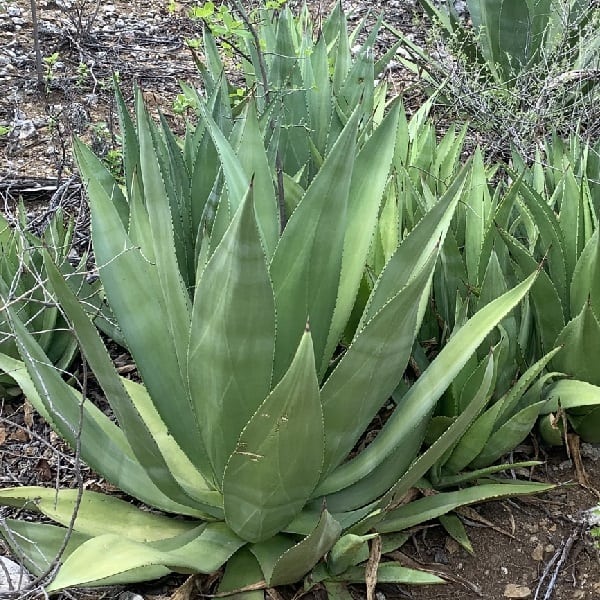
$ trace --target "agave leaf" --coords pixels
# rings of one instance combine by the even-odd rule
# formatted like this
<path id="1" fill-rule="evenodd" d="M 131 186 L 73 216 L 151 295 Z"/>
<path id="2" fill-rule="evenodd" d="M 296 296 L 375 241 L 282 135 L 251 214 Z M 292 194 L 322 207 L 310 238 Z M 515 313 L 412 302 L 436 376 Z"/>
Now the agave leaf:
<path id="1" fill-rule="evenodd" d="M 129 208 L 125 196 L 112 175 L 101 161 L 96 157 L 94 153 L 77 138 L 73 139 L 73 149 L 82 178 L 86 185 L 93 181 L 102 188 L 107 198 L 113 202 L 122 223 L 125 225 L 129 222 Z"/>
<path id="2" fill-rule="evenodd" d="M 123 167 L 128 198 L 131 198 L 133 194 L 133 180 L 137 173 L 139 177 L 139 166 L 140 156 L 139 141 L 135 130 L 135 126 L 128 111 L 121 91 L 118 85 L 115 85 L 115 96 L 123 147 Z M 84 154 L 87 154 L 89 159 L 93 157 L 97 160 L 91 151 L 82 144 L 79 144 L 78 153 L 78 163 L 81 167 L 81 160 Z"/>
<path id="3" fill-rule="evenodd" d="M 0 535 L 4 536 L 14 554 L 22 561 L 27 570 L 37 576 L 47 573 L 62 548 L 61 560 L 66 558 L 90 537 L 75 531 L 69 532 L 67 528 L 43 523 L 7 519 L 0 526 Z M 160 578 L 168 574 L 171 570 L 161 566 L 150 566 L 132 570 L 122 574 L 116 580 L 110 577 L 102 580 L 99 585 L 111 585 L 121 583 L 130 583 Z M 68 534 L 68 541 L 63 550 L 64 541 Z"/>
<path id="4" fill-rule="evenodd" d="M 359 110 L 357 108 L 319 171 L 312 181 L 303 198 L 287 223 L 272 260 L 270 271 L 273 282 L 278 317 L 274 373 L 274 383 L 280 379 L 290 363 L 308 317 L 311 323 L 317 366 L 323 364 L 325 348 L 337 296 L 344 243 L 348 198 L 354 161 Z"/>
<path id="5" fill-rule="evenodd" d="M 399 377 L 406 367 L 419 325 L 418 311 L 422 296 L 427 290 L 437 256 L 435 252 L 418 274 L 365 325 L 322 388 L 321 397 L 326 434 L 324 473 L 325 477 L 342 462 L 366 429 L 372 419 L 397 386 Z"/>
<path id="6" fill-rule="evenodd" d="M 569 420 L 577 433 L 583 440 L 589 443 L 596 444 L 600 443 L 600 399 L 595 408 L 587 410 L 573 410 L 568 416 Z"/>
<path id="7" fill-rule="evenodd" d="M 250 180 L 230 143 L 224 135 L 222 130 L 217 124 L 204 105 L 200 103 L 200 113 L 220 157 L 220 162 L 223 172 L 228 190 L 228 197 L 227 195 L 232 215 L 236 212 L 247 192 Z"/>
<path id="8" fill-rule="evenodd" d="M 425 420 L 441 395 L 478 346 L 501 319 L 521 301 L 535 280 L 534 273 L 523 282 L 476 313 L 450 340 L 426 371 L 411 388 L 377 436 L 366 449 L 357 456 L 339 467 L 324 480 L 317 491 L 322 494 L 327 494 L 344 488 L 372 473 L 375 465 L 379 465 L 397 449 L 399 442 L 416 426 Z M 440 455 L 425 454 L 426 458 L 418 461 L 409 478 L 405 480 L 410 488 L 439 458 L 455 441 L 463 433 L 463 429 L 450 440 Z M 463 426 L 468 426 L 469 420 Z"/>
<path id="9" fill-rule="evenodd" d="M 455 237 L 452 231 L 448 231 L 443 244 L 434 279 L 434 294 L 437 309 L 451 331 L 460 323 L 456 318 L 459 311 L 457 300 L 464 298 L 468 300 L 466 287 L 467 277 L 466 268 Z"/>
<path id="10" fill-rule="evenodd" d="M 219 584 L 218 592 L 232 592 L 241 588 L 262 583 L 265 584 L 259 563 L 247 547 L 242 547 L 227 561 L 222 579 Z M 264 590 L 254 590 L 252 591 L 232 593 L 226 596 L 232 600 L 264 600 Z"/>
<path id="11" fill-rule="evenodd" d="M 583 186 L 578 185 L 570 165 L 563 176 L 553 195 L 551 204 L 561 206 L 558 220 L 563 235 L 567 282 L 571 281 L 577 260 L 585 244 L 585 238 L 583 228 Z"/>
<path id="12" fill-rule="evenodd" d="M 341 574 L 349 568 L 367 560 L 369 555 L 368 541 L 378 536 L 375 532 L 370 534 L 360 536 L 353 534 L 346 534 L 340 538 L 329 552 L 327 560 L 327 566 L 330 573 L 335 576 Z"/>
<path id="13" fill-rule="evenodd" d="M 544 270 L 539 269 L 537 262 L 528 252 L 525 247 L 514 238 L 502 230 L 499 230 L 510 252 L 525 275 L 539 271 L 538 277 L 532 288 L 530 297 L 533 304 L 541 343 L 544 351 L 550 351 L 556 344 L 556 339 L 564 325 L 564 309 L 557 289 L 554 283 Z"/>
<path id="14" fill-rule="evenodd" d="M 106 534 L 95 537 L 83 543 L 64 561 L 55 579 L 47 588 L 50 593 L 69 587 L 81 585 L 94 585 L 110 576 L 115 581 L 120 581 L 120 575 L 126 576 L 130 570 L 158 566 L 163 566 L 173 571 L 197 573 L 211 573 L 221 567 L 235 551 L 245 544 L 222 523 L 211 523 L 205 527 L 190 541 L 184 536 L 180 536 L 182 544 L 173 543 L 170 548 L 163 550 L 156 545 L 132 541 L 122 535 Z"/>
<path id="15" fill-rule="evenodd" d="M 555 214 L 545 200 L 528 185 L 525 181 L 521 179 L 520 200 L 532 214 L 539 231 L 541 242 L 548 255 L 548 268 L 551 280 L 557 291 L 563 308 L 564 314 L 568 315 L 567 278 L 563 236 Z M 510 176 L 517 180 L 517 175 L 509 171 Z"/>
<path id="16" fill-rule="evenodd" d="M 169 196 L 172 219 L 174 241 L 177 260 L 182 278 L 187 289 L 193 285 L 195 273 L 196 237 L 192 216 L 192 206 L 190 201 L 191 187 L 191 178 L 177 139 L 169 127 L 164 115 L 160 113 L 161 129 L 153 128 L 153 135 L 156 147 L 162 149 L 158 156 L 164 181 Z"/>
<path id="17" fill-rule="evenodd" d="M 418 272 L 429 259 L 433 251 L 444 239 L 456 207 L 459 202 L 467 171 L 466 167 L 440 200 L 423 218 L 399 246 L 384 268 L 377 281 L 367 307 L 362 316 L 357 332 L 403 287 L 414 274 Z"/>
<path id="18" fill-rule="evenodd" d="M 423 439 L 428 422 L 427 417 L 413 423 L 412 429 L 403 436 L 403 443 L 388 456 L 373 468 L 370 473 L 349 487 L 327 497 L 327 506 L 336 507 L 340 505 L 350 508 L 372 502 L 372 508 L 387 506 L 387 499 L 398 486 L 402 486 L 407 479 L 411 481 L 415 473 L 423 462 L 427 463 L 426 470 L 413 481 L 420 479 L 421 475 L 442 457 L 449 447 L 453 446 L 482 408 L 488 395 L 493 376 L 493 362 L 490 357 L 482 383 L 473 401 L 428 450 L 425 457 L 421 456 L 413 463 Z M 396 411 L 401 410 L 408 393 L 398 403 Z"/>
<path id="19" fill-rule="evenodd" d="M 271 572 L 265 572 L 265 576 L 270 586 L 276 586 L 294 583 L 299 580 L 309 571 L 329 552 L 339 538 L 343 527 L 335 520 L 331 514 L 324 510 L 316 527 L 309 535 L 280 555 L 274 563 Z"/>
<path id="20" fill-rule="evenodd" d="M 149 394 L 144 386 L 126 378 L 122 378 L 122 382 L 135 407 L 151 433 L 172 475 L 188 496 L 200 504 L 200 508 L 214 517 L 222 519 L 223 515 L 222 507 L 223 503 L 222 495 L 217 491 L 211 488 L 179 446 L 166 427 L 156 409 Z"/>
<path id="21" fill-rule="evenodd" d="M 527 406 L 518 412 L 504 423 L 490 436 L 483 450 L 471 464 L 472 468 L 481 468 L 489 465 L 513 449 L 524 440 L 533 428 L 543 406 L 543 401 L 538 402 Z"/>
<path id="22" fill-rule="evenodd" d="M 335 96 L 339 95 L 341 89 L 349 71 L 351 66 L 351 53 L 346 18 L 342 8 L 338 11 L 331 14 L 331 19 L 337 40 L 333 78 L 333 88 Z"/>
<path id="23" fill-rule="evenodd" d="M 351 68 L 347 75 L 342 87 L 336 97 L 339 106 L 344 113 L 349 116 L 354 107 L 358 105 L 362 105 L 364 115 L 368 118 L 372 115 L 374 102 L 373 89 L 372 83 L 375 79 L 374 66 L 374 51 L 371 45 L 369 48 L 369 40 L 366 40 L 364 45 L 354 60 Z M 375 25 L 370 34 L 370 37 L 379 28 Z"/>
<path id="24" fill-rule="evenodd" d="M 173 501 L 156 487 L 134 455 L 122 431 L 102 412 L 90 402 L 84 402 L 81 408 L 81 395 L 65 383 L 22 325 L 13 320 L 13 325 L 22 341 L 24 356 L 30 368 L 25 369 L 25 364 L 0 353 L 0 368 L 12 375 L 35 408 L 73 449 L 76 445 L 76 435 L 81 438 L 81 459 L 93 469 L 119 488 L 146 503 L 169 512 L 204 517 L 204 513 Z M 82 429 L 78 434 L 80 420 Z M 40 385 L 40 394 L 35 387 Z"/>
<path id="25" fill-rule="evenodd" d="M 155 263 L 154 252 L 154 244 L 148 211 L 144 202 L 142 183 L 139 175 L 134 175 L 132 183 L 132 193 L 129 199 L 130 210 L 129 215 L 129 220 L 127 232 L 132 243 L 139 247 L 140 252 L 145 259 L 151 263 Z"/>
<path id="26" fill-rule="evenodd" d="M 439 515 L 438 519 L 450 537 L 459 543 L 469 554 L 474 555 L 474 551 L 465 528 L 459 517 L 453 513 L 448 514 Z"/>
<path id="27" fill-rule="evenodd" d="M 312 52 L 307 60 L 300 61 L 303 68 L 303 80 L 306 91 L 307 104 L 311 127 L 313 133 L 311 138 L 315 147 L 322 156 L 325 154 L 330 121 L 332 112 L 332 105 L 331 84 L 329 74 L 329 67 L 326 40 L 322 35 L 312 47 Z"/>
<path id="28" fill-rule="evenodd" d="M 358 292 L 374 230 L 377 224 L 377 219 L 387 177 L 392 162 L 399 117 L 400 104 L 396 103 L 389 112 L 383 123 L 379 126 L 361 149 L 356 157 L 348 199 L 348 224 L 345 234 L 337 301 L 334 311 L 323 359 L 327 362 L 333 353 L 351 313 Z M 324 363 L 321 367 L 321 374 L 327 365 Z"/>
<path id="29" fill-rule="evenodd" d="M 226 521 L 237 534 L 250 541 L 261 541 L 278 533 L 299 513 L 314 489 L 320 475 L 323 461 L 323 421 L 310 334 L 306 332 L 303 336 L 295 357 L 288 371 L 252 417 L 240 435 L 238 443 L 226 467 L 223 480 L 224 505 Z M 298 447 L 303 447 L 303 453 L 298 453 Z"/>
<path id="30" fill-rule="evenodd" d="M 563 379 L 553 384 L 544 395 L 546 402 L 541 412 L 543 414 L 547 414 L 552 412 L 556 412 L 561 408 L 566 410 L 574 408 L 589 407 L 594 407 L 600 404 L 600 387 L 589 382 L 569 379 Z"/>
<path id="31" fill-rule="evenodd" d="M 477 285 L 481 253 L 491 213 L 491 205 L 482 153 L 478 148 L 472 162 L 470 177 L 465 190 L 465 259 L 469 281 L 473 285 Z"/>
<path id="32" fill-rule="evenodd" d="M 574 378 L 589 382 L 595 385 L 600 385 L 600 372 L 590 357 L 600 356 L 600 323 L 594 314 L 589 304 L 586 303 L 579 314 L 567 324 L 556 339 L 556 345 L 562 346 L 563 350 L 554 357 L 552 363 L 556 369 Z"/>
<path id="33" fill-rule="evenodd" d="M 0 535 L 6 540 L 15 556 L 21 560 L 27 570 L 37 576 L 47 571 L 63 545 L 67 531 L 64 527 L 15 519 L 6 519 L 0 525 Z M 67 556 L 81 544 L 89 539 L 87 535 L 73 531 L 63 553 L 63 557 Z"/>
<path id="34" fill-rule="evenodd" d="M 13 506 L 37 511 L 52 519 L 65 527 L 69 525 L 77 506 L 77 516 L 74 525 L 75 531 L 91 537 L 110 533 L 121 536 L 124 531 L 129 539 L 141 542 L 148 542 L 176 536 L 198 527 L 198 522 L 178 520 L 158 514 L 142 511 L 131 504 L 117 498 L 86 490 L 83 491 L 78 505 L 78 490 L 72 489 L 56 490 L 52 488 L 34 487 L 21 487 L 0 489 L 0 503 L 6 506 Z"/>
<path id="35" fill-rule="evenodd" d="M 560 346 L 546 354 L 528 369 L 519 379 L 505 396 L 498 401 L 502 404 L 502 411 L 500 415 L 500 419 L 509 417 L 514 411 L 519 404 L 525 393 L 537 377 L 541 374 L 544 369 L 557 353 L 560 352 Z"/>
<path id="36" fill-rule="evenodd" d="M 422 585 L 441 584 L 446 581 L 434 574 L 404 567 L 394 562 L 380 563 L 377 570 L 377 583 L 394 583 L 410 585 Z M 330 577 L 330 581 L 364 584 L 366 575 L 364 566 L 351 568 L 339 575 Z"/>
<path id="37" fill-rule="evenodd" d="M 269 260 L 272 256 L 279 238 L 280 227 L 278 207 L 274 189 L 272 175 L 267 158 L 257 116 L 255 102 L 250 102 L 247 107 L 243 121 L 244 127 L 240 143 L 239 158 L 247 176 L 252 178 L 254 194 L 254 206 L 256 211 L 257 219 L 265 252 Z"/>
<path id="38" fill-rule="evenodd" d="M 571 310 L 572 314 L 579 313 L 588 299 L 597 318 L 600 318 L 600 234 L 597 228 L 583 250 L 575 267 L 571 284 L 570 292 L 571 302 Z"/>
<path id="39" fill-rule="evenodd" d="M 502 406 L 500 402 L 496 402 L 473 422 L 469 428 L 461 438 L 444 465 L 444 469 L 453 474 L 460 472 L 465 468 L 479 455 L 486 445 L 492 432 Z"/>
<path id="40" fill-rule="evenodd" d="M 175 312 L 175 305 L 167 307 L 156 268 L 129 238 L 114 206 L 104 190 L 94 179 L 89 179 L 88 188 L 92 218 L 95 256 L 107 297 L 151 397 L 169 399 L 156 406 L 162 419 L 185 453 L 206 478 L 210 474 L 205 453 L 199 443 L 200 436 L 188 397 L 187 387 L 181 373 L 177 347 L 183 343 L 172 339 L 172 331 L 165 314 Z M 187 341 L 189 321 L 184 335 Z"/>
<path id="41" fill-rule="evenodd" d="M 197 287 L 189 336 L 188 373 L 190 392 L 202 435 L 212 465 L 216 484 L 220 486 L 227 461 L 235 448 L 242 429 L 269 393 L 275 340 L 275 314 L 273 293 L 254 213 L 253 195 L 251 190 L 206 266 Z"/>
<path id="42" fill-rule="evenodd" d="M 223 125 L 231 121 L 231 113 L 230 104 L 228 96 L 228 89 L 226 77 L 224 76 L 225 68 L 221 59 L 214 37 L 211 33 L 210 28 L 205 27 L 203 31 L 203 45 L 207 62 L 208 70 L 203 71 L 205 72 L 204 82 L 209 96 L 218 95 L 220 100 L 218 107 L 218 112 L 222 117 Z"/>
<path id="43" fill-rule="evenodd" d="M 550 13 L 550 0 L 527 2 L 519 0 L 468 0 L 469 12 L 476 30 L 481 32 L 481 49 L 491 71 L 499 82 L 510 83 L 514 76 L 538 57 Z"/>
<path id="44" fill-rule="evenodd" d="M 439 490 L 450 487 L 455 487 L 462 484 L 479 480 L 490 476 L 499 473 L 512 469 L 527 468 L 542 465 L 542 461 L 523 461 L 521 462 L 513 462 L 501 464 L 497 464 L 479 469 L 470 470 L 454 475 L 450 475 L 444 474 L 441 476 L 432 477 L 432 481 L 435 481 L 435 489 Z"/>
<path id="45" fill-rule="evenodd" d="M 173 476 L 157 444 L 153 433 L 143 419 L 126 391 L 121 379 L 118 375 L 95 326 L 86 314 L 77 298 L 72 292 L 46 252 L 44 259 L 47 274 L 62 307 L 72 324 L 78 340 L 91 368 L 104 392 L 109 403 L 129 444 L 140 463 L 158 487 L 168 496 L 181 504 L 196 504 L 183 491 Z"/>
<path id="46" fill-rule="evenodd" d="M 552 489 L 553 485 L 534 483 L 486 483 L 479 485 L 453 492 L 445 492 L 428 496 L 406 504 L 394 510 L 390 511 L 382 521 L 376 525 L 376 531 L 383 533 L 406 529 L 443 515 L 459 507 L 488 500 L 496 499 L 508 496 L 537 493 Z"/>
<path id="47" fill-rule="evenodd" d="M 161 161 L 163 150 L 152 133 L 153 127 L 143 104 L 141 93 L 137 102 L 138 132 L 140 143 L 140 164 L 145 200 L 154 242 L 154 258 L 163 301 L 168 308 L 165 316 L 169 332 L 175 348 L 177 362 L 180 366 L 180 373 L 183 378 L 191 311 L 191 305 L 188 292 L 182 278 L 176 253 L 176 244 L 173 221 L 173 209 L 168 199 L 173 194 L 161 169 Z"/>

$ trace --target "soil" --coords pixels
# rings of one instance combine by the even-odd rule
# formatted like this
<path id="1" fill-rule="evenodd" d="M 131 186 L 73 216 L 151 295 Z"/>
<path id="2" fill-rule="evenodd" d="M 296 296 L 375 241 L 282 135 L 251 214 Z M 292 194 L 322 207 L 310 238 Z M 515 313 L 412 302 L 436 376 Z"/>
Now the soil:
<path id="1" fill-rule="evenodd" d="M 29 0 L 0 0 L 0 131 L 9 130 L 0 136 L 0 191 L 5 211 L 13 211 L 17 197 L 23 197 L 28 212 L 35 215 L 61 203 L 80 213 L 82 193 L 76 178 L 70 151 L 71 135 L 80 135 L 108 160 L 119 145 L 110 81 L 115 71 L 129 101 L 133 82 L 141 85 L 147 104 L 162 110 L 176 127 L 184 121 L 173 109 L 181 79 L 199 86 L 199 77 L 184 40 L 200 36 L 200 25 L 185 16 L 192 2 L 175 2 L 170 13 L 168 0 L 114 0 L 97 4 L 95 0 L 37 0 L 40 40 L 45 76 L 38 86 Z M 584 445 L 582 464 L 588 475 L 588 487 L 577 482 L 581 476 L 562 448 L 549 450 L 544 467 L 523 475 L 559 484 L 556 489 L 538 497 L 491 502 L 458 513 L 467 527 L 474 553 L 470 554 L 434 523 L 415 531 L 396 559 L 443 574 L 449 581 L 446 585 L 422 588 L 386 585 L 378 586 L 377 599 L 522 598 L 569 600 L 600 598 L 600 561 L 585 524 L 585 511 L 598 504 L 598 493 L 593 489 L 600 481 L 600 450 Z M 108 490 L 107 484 L 79 465 L 46 425 L 19 399 L 0 407 L 0 486 L 49 485 L 82 476 L 87 488 Z M 427 27 L 415 0 L 361 1 L 344 2 L 355 23 L 369 10 L 384 10 L 387 21 L 407 34 L 422 40 Z M 77 597 L 125 599 L 138 592 L 145 598 L 170 598 L 185 579 L 172 577 L 145 585 L 92 593 L 76 592 Z M 389 74 L 394 92 L 402 94 L 410 110 L 422 97 L 416 82 L 395 64 Z M 270 591 L 272 598 L 293 596 L 294 590 Z M 200 586 L 208 591 L 215 578 L 205 578 Z M 364 598 L 364 587 L 351 590 L 356 598 Z M 384 33 L 381 40 L 381 51 L 392 42 Z M 121 368 L 130 369 L 126 356 L 120 356 Z M 314 1 L 310 8 L 327 11 Z M 523 448 L 532 455 L 536 444 Z"/>

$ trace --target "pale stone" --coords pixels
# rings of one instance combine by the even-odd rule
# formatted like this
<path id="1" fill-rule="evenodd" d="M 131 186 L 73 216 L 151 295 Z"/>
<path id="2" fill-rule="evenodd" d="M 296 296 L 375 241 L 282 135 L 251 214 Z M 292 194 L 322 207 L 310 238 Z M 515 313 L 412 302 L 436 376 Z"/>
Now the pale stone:
<path id="1" fill-rule="evenodd" d="M 537 544 L 532 553 L 532 556 L 533 560 L 538 561 L 538 562 L 543 560 L 544 558 L 544 546 L 541 544 Z"/>
<path id="2" fill-rule="evenodd" d="M 0 593 L 14 592 L 23 588 L 31 583 L 31 576 L 24 568 L 15 562 L 5 557 L 0 556 Z"/>
<path id="3" fill-rule="evenodd" d="M 504 591 L 504 597 L 509 598 L 527 598 L 531 596 L 531 592 L 530 588 L 521 585 L 513 584 L 507 584 Z"/>

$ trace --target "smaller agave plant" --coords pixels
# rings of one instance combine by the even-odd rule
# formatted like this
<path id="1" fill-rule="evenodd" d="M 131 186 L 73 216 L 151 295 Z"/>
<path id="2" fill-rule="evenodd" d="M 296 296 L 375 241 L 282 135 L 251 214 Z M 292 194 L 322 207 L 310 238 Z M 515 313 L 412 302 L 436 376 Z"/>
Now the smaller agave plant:
<path id="1" fill-rule="evenodd" d="M 55 213 L 40 238 L 27 231 L 24 220 L 25 210 L 22 206 L 19 211 L 18 226 L 11 225 L 5 216 L 0 213 L 0 280 L 9 293 L 8 297 L 12 298 L 11 303 L 20 318 L 27 326 L 51 361 L 60 369 L 67 369 L 77 352 L 77 344 L 59 310 L 52 302 L 51 295 L 46 288 L 46 278 L 41 248 L 46 248 L 51 254 L 54 261 L 65 269 L 72 270 L 67 258 L 71 248 L 72 222 L 66 225 L 61 210 Z M 5 312 L 0 311 L 0 352 L 15 358 L 19 357 L 17 346 Z M 14 379 L 8 374 L 0 372 L 0 398 L 21 393 Z"/>
<path id="2" fill-rule="evenodd" d="M 549 365 L 561 379 L 544 387 L 543 397 L 547 400 L 542 412 L 546 416 L 541 422 L 542 433 L 548 442 L 559 443 L 563 435 L 561 414 L 565 414 L 572 427 L 585 441 L 600 442 L 600 381 L 593 357 L 600 351 L 600 243 L 597 214 L 586 164 L 587 151 L 582 147 L 575 155 L 566 149 L 558 139 L 548 146 L 546 153 L 552 164 L 542 169 L 539 159 L 529 175 L 512 173 L 513 178 L 519 181 L 519 194 L 515 207 L 518 217 L 509 233 L 506 229 L 501 232 L 520 278 L 538 269 L 539 275 L 530 295 L 531 337 L 529 351 L 538 356 L 558 346 L 562 349 L 553 356 Z"/>

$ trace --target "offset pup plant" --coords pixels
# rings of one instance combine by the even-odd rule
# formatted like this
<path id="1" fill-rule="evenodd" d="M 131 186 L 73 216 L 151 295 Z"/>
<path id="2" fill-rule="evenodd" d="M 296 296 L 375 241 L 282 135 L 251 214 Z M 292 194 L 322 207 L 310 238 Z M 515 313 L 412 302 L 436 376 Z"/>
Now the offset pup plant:
<path id="1" fill-rule="evenodd" d="M 600 349 L 600 245 L 596 211 L 587 175 L 586 152 L 578 154 L 576 163 L 560 142 L 556 141 L 546 149 L 551 164 L 546 169 L 537 164 L 529 177 L 520 177 L 519 201 L 514 205 L 520 219 L 511 227 L 511 233 L 503 229 L 501 234 L 515 265 L 515 273 L 521 278 L 537 269 L 539 262 L 544 265 L 530 295 L 532 334 L 529 350 L 540 356 L 556 347 L 562 348 L 549 363 L 553 370 L 566 377 L 544 388 L 545 405 L 541 413 L 549 415 L 542 420 L 542 432 L 548 441 L 561 442 L 562 415 L 565 410 L 571 426 L 582 438 L 591 442 L 600 442 L 600 381 L 592 358 Z"/>
<path id="2" fill-rule="evenodd" d="M 29 231 L 24 219 L 25 209 L 20 207 L 16 224 L 12 224 L 0 213 L 0 278 L 10 291 L 11 305 L 36 339 L 53 364 L 60 369 L 68 369 L 77 351 L 77 342 L 58 308 L 52 301 L 52 293 L 48 288 L 43 258 L 42 247 L 51 254 L 53 260 L 64 274 L 69 275 L 71 288 L 85 304 L 87 311 L 103 329 L 118 339 L 118 332 L 109 324 L 108 311 L 99 294 L 99 282 L 91 284 L 86 280 L 83 269 L 73 267 L 68 259 L 72 241 L 73 223 L 65 220 L 63 213 L 59 210 L 53 215 L 40 238 Z M 19 357 L 17 346 L 6 313 L 0 311 L 0 352 L 15 358 Z M 0 398 L 20 393 L 15 380 L 8 374 L 0 371 Z M 84 257 L 78 267 L 84 267 Z"/>
<path id="3" fill-rule="evenodd" d="M 47 305 L 48 296 L 43 288 L 44 270 L 40 248 L 43 243 L 48 249 L 53 249 L 54 259 L 58 264 L 64 264 L 70 249 L 71 228 L 64 226 L 62 213 L 57 213 L 49 223 L 42 240 L 25 231 L 25 224 L 19 216 L 19 227 L 12 227 L 4 216 L 0 214 L 0 276 L 11 289 L 15 308 L 21 319 L 37 337 L 40 344 L 56 366 L 65 369 L 69 366 L 77 350 L 76 340 L 70 333 L 57 308 Z M 19 356 L 16 343 L 13 338 L 9 323 L 4 313 L 0 312 L 0 351 L 15 358 Z M 6 374 L 0 372 L 0 398 L 20 392 L 13 378 Z M 23 215 L 25 211 L 21 210 L 19 215 Z"/>

